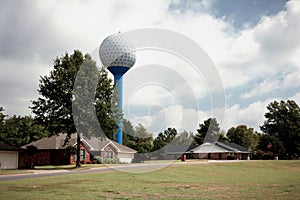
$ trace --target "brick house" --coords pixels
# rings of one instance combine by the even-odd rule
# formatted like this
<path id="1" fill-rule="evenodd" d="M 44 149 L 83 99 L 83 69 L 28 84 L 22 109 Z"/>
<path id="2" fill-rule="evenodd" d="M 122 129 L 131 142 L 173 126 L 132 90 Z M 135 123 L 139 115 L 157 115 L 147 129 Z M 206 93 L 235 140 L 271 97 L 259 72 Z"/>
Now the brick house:
<path id="1" fill-rule="evenodd" d="M 250 153 L 246 148 L 234 143 L 224 142 L 216 142 L 212 143 L 206 142 L 206 143 L 199 145 L 193 145 L 195 144 L 187 145 L 171 145 L 167 146 L 166 151 L 165 159 L 177 159 L 181 158 L 182 155 L 185 154 L 187 158 L 194 159 L 207 159 L 222 160 L 226 160 L 230 158 L 232 159 L 247 160 L 249 159 Z"/>
<path id="2" fill-rule="evenodd" d="M 211 143 L 207 142 L 194 148 L 189 151 L 190 157 L 195 158 L 211 159 L 218 160 L 225 160 L 231 157 L 232 159 L 247 160 L 249 159 L 250 153 L 246 148 L 234 143 L 224 142 L 217 142 Z"/>
<path id="3" fill-rule="evenodd" d="M 49 165 L 61 165 L 74 164 L 77 158 L 77 155 L 71 155 L 67 153 L 66 148 L 69 145 L 76 147 L 77 145 L 77 134 L 72 134 L 68 144 L 65 144 L 66 134 L 59 134 L 47 138 L 43 138 L 37 141 L 28 144 L 22 147 L 26 149 L 26 147 L 32 145 L 37 147 L 37 153 L 33 156 L 28 155 L 26 151 L 21 153 L 19 157 L 19 168 L 25 168 L 29 167 L 34 158 L 34 164 L 38 166 Z M 87 163 L 91 162 L 92 158 L 96 156 L 100 156 L 104 159 L 108 158 L 112 159 L 117 158 L 122 162 L 126 163 L 130 163 L 134 157 L 136 151 L 125 146 L 108 139 L 100 139 L 95 137 L 88 139 L 84 137 L 81 137 L 80 146 L 80 161 L 83 163 Z"/>

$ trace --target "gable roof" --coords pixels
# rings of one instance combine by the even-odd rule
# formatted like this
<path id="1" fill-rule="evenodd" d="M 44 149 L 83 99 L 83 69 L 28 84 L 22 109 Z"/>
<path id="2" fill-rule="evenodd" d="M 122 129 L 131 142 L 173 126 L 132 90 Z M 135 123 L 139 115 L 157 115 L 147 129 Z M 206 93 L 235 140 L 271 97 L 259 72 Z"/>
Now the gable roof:
<path id="1" fill-rule="evenodd" d="M 7 144 L 3 142 L 0 141 L 0 150 L 9 151 L 23 151 L 24 149 L 18 147 L 13 145 Z"/>
<path id="2" fill-rule="evenodd" d="M 120 144 L 112 140 L 105 138 L 107 139 L 95 138 L 97 137 L 93 137 L 89 139 L 85 139 L 91 146 L 93 151 L 103 151 L 106 146 L 111 145 L 115 148 L 117 152 L 126 153 L 134 153 L 138 152 L 126 146 Z"/>
<path id="3" fill-rule="evenodd" d="M 67 136 L 67 134 L 60 134 L 58 135 L 54 135 L 50 137 L 43 138 L 39 140 L 35 141 L 23 146 L 24 147 L 30 146 L 31 145 L 35 146 L 39 149 L 64 149 L 69 145 L 63 145 L 65 144 L 65 140 Z M 74 145 L 76 142 L 76 134 L 72 134 L 70 139 L 69 142 L 70 145 Z"/>
<path id="4" fill-rule="evenodd" d="M 94 137 L 88 138 L 81 136 L 81 141 L 88 150 L 93 151 L 99 151 L 103 149 L 108 145 L 111 144 L 118 151 L 116 152 L 127 153 L 136 153 L 136 151 L 130 148 L 123 145 L 117 143 L 117 142 L 107 139 L 103 139 Z M 64 134 L 60 133 L 62 134 L 50 136 L 52 137 L 43 138 L 37 141 L 29 143 L 29 144 L 22 146 L 26 147 L 30 145 L 34 145 L 35 146 L 39 149 L 64 149 L 69 145 L 64 145 L 67 134 Z M 70 135 L 72 136 L 71 137 L 69 141 L 69 144 L 73 146 L 77 144 L 77 134 L 75 133 Z"/>
<path id="5" fill-rule="evenodd" d="M 215 144 L 217 143 L 211 143 L 207 142 L 203 144 L 198 146 L 191 150 L 190 151 L 190 152 L 197 153 L 218 153 L 227 152 L 231 152 L 231 150 L 227 149 L 224 148 L 217 145 Z"/>
<path id="6" fill-rule="evenodd" d="M 190 151 L 190 152 L 195 153 L 222 153 L 227 152 L 244 153 L 249 153 L 246 148 L 241 146 L 234 143 L 222 142 L 217 142 L 211 143 L 207 142 L 203 144 L 198 146 L 191 150 Z"/>
<path id="7" fill-rule="evenodd" d="M 242 146 L 235 143 L 225 142 L 221 142 L 224 144 L 231 147 L 243 152 L 248 152 L 248 149 L 247 148 Z M 219 141 L 218 143 L 220 143 Z"/>
<path id="8" fill-rule="evenodd" d="M 196 147 L 200 145 L 193 144 L 183 145 L 174 145 L 170 144 L 166 146 L 166 153 L 169 154 L 181 154 L 187 152 Z"/>

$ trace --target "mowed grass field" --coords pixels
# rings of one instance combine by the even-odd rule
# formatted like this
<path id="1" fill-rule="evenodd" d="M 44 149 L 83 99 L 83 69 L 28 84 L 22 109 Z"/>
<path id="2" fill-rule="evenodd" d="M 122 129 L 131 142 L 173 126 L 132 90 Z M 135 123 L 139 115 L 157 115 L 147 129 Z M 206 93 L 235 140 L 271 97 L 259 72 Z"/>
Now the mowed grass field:
<path id="1" fill-rule="evenodd" d="M 61 200 L 68 199 L 72 200 L 77 199 L 300 199 L 300 161 L 251 161 L 249 162 L 221 163 L 195 164 L 189 164 L 189 163 L 173 165 L 157 171 L 146 173 L 137 174 L 115 171 L 81 174 L 66 175 L 13 181 L 0 181 L 0 199 L 7 200 L 29 199 L 32 200 L 38 199 Z"/>

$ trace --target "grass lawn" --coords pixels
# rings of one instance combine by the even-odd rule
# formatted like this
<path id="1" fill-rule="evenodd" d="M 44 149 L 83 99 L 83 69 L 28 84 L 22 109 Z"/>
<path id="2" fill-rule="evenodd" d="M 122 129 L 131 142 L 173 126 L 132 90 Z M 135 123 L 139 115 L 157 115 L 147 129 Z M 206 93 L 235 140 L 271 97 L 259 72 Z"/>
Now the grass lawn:
<path id="1" fill-rule="evenodd" d="M 146 173 L 136 174 L 114 171 L 83 174 L 78 174 L 12 181 L 0 181 L 0 199 L 47 199 L 52 200 L 57 199 L 61 200 L 68 199 L 72 200 L 77 199 L 300 199 L 300 161 L 254 161 L 252 162 L 224 163 L 194 164 L 188 163 L 170 166 L 157 171 Z"/>

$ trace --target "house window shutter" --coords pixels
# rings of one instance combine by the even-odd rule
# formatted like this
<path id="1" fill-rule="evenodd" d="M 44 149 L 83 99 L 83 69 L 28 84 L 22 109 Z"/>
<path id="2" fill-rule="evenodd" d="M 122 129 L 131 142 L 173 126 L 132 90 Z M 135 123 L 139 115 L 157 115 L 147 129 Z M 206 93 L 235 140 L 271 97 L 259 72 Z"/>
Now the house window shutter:
<path id="1" fill-rule="evenodd" d="M 86 157 L 86 150 L 83 150 L 83 158 L 85 161 Z"/>
<path id="2" fill-rule="evenodd" d="M 77 156 L 78 155 L 74 154 L 74 160 L 77 161 Z"/>

